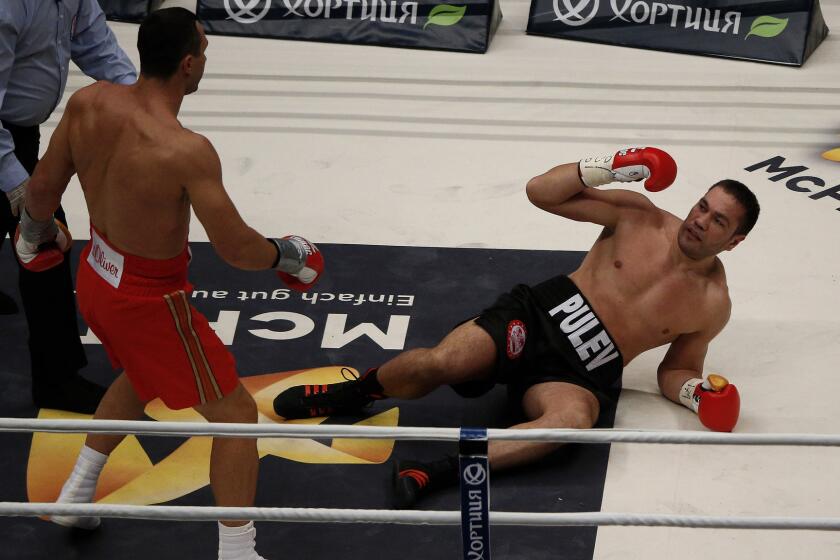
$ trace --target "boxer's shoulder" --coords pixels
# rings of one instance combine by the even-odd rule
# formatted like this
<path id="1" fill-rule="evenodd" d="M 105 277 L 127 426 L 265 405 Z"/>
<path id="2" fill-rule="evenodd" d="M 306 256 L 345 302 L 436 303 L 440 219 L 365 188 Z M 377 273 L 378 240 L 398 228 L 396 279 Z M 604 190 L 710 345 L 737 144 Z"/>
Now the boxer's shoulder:
<path id="1" fill-rule="evenodd" d="M 177 138 L 173 137 L 171 144 L 173 148 L 173 154 L 180 163 L 183 169 L 187 169 L 193 175 L 200 175 L 209 174 L 214 176 L 221 175 L 221 165 L 219 156 L 212 143 L 204 136 L 183 127 L 177 134 Z"/>

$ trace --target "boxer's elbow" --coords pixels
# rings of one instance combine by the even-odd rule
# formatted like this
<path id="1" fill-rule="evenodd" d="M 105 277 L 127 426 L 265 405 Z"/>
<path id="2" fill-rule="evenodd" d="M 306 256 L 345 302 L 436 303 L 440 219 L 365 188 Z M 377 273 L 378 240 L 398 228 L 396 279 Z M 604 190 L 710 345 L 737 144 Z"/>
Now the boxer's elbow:
<path id="1" fill-rule="evenodd" d="M 526 185 L 526 196 L 531 203 L 540 208 L 544 208 L 546 204 L 545 197 L 545 188 L 544 184 L 545 180 L 544 176 L 540 175 L 529 180 Z"/>

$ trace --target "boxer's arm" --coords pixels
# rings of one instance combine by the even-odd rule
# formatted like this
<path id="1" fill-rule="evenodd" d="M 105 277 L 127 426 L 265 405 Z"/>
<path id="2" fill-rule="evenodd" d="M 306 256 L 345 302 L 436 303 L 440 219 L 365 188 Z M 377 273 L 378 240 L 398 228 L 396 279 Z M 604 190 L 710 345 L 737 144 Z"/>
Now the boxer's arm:
<path id="1" fill-rule="evenodd" d="M 204 227 L 210 241 L 221 258 L 231 265 L 244 270 L 263 270 L 271 268 L 277 258 L 278 250 L 274 243 L 268 240 L 245 223 L 227 193 L 222 182 L 222 169 L 218 154 L 208 140 L 202 136 L 190 133 L 189 141 L 183 144 L 187 154 L 185 161 L 185 187 L 195 214 Z"/>
<path id="2" fill-rule="evenodd" d="M 527 196 L 534 205 L 548 212 L 577 221 L 594 223 L 611 228 L 615 227 L 622 212 L 628 209 L 655 211 L 655 207 L 647 197 L 640 193 L 622 189 L 603 190 L 586 187 L 581 180 L 577 163 L 568 163 L 556 167 L 530 180 L 526 187 Z"/>
<path id="3" fill-rule="evenodd" d="M 587 157 L 578 162 L 558 166 L 528 182 L 526 191 L 530 201 L 542 209 L 573 220 L 591 222 L 613 229 L 625 210 L 656 211 L 656 207 L 644 196 L 636 192 L 624 190 L 601 191 L 593 188 L 615 182 L 634 182 L 643 181 L 646 189 L 654 192 L 665 189 L 674 182 L 677 172 L 676 164 L 671 156 L 658 148 L 646 147 L 620 150 L 611 155 Z"/>
<path id="4" fill-rule="evenodd" d="M 709 343 L 722 329 L 728 320 L 730 307 L 727 297 L 712 318 L 712 322 L 703 330 L 693 333 L 682 335 L 673 342 L 658 370 L 658 383 L 663 395 L 673 401 L 685 406 L 697 414 L 701 423 L 710 430 L 727 432 L 732 431 L 738 420 L 740 409 L 740 396 L 736 386 L 729 384 L 728 380 L 716 374 L 710 374 L 707 378 L 703 379 L 703 364 Z"/>
<path id="5" fill-rule="evenodd" d="M 69 100 L 58 125 L 52 134 L 47 151 L 38 163 L 27 186 L 25 206 L 28 214 L 34 221 L 43 222 L 52 219 L 54 212 L 58 209 L 62 196 L 75 172 L 69 136 L 69 130 L 75 115 L 78 111 L 80 102 L 78 96 L 74 94 Z"/>
<path id="6" fill-rule="evenodd" d="M 704 303 L 705 310 L 707 310 L 705 323 L 696 331 L 679 335 L 671 344 L 665 356 L 658 369 L 658 378 L 660 390 L 664 396 L 673 401 L 679 403 L 679 390 L 688 379 L 702 377 L 704 363 L 709 344 L 723 329 L 728 322 L 731 312 L 731 301 L 725 291 L 720 291 L 717 296 L 710 296 Z"/>
<path id="7" fill-rule="evenodd" d="M 658 367 L 657 376 L 658 385 L 663 396 L 676 403 L 680 403 L 679 395 L 681 387 L 690 379 L 702 377 L 705 358 L 711 338 L 708 333 L 696 332 L 679 336 L 670 346 L 663 360 Z"/>
<path id="8" fill-rule="evenodd" d="M 59 206 L 62 195 L 75 171 L 69 139 L 69 129 L 75 114 L 78 110 L 78 99 L 71 98 L 57 127 L 53 133 L 46 153 L 38 163 L 28 183 L 24 208 L 20 211 L 21 219 L 14 238 L 15 252 L 22 266 L 30 271 L 39 272 L 55 267 L 64 261 L 65 255 L 72 245 L 72 238 L 64 225 L 52 216 Z"/>

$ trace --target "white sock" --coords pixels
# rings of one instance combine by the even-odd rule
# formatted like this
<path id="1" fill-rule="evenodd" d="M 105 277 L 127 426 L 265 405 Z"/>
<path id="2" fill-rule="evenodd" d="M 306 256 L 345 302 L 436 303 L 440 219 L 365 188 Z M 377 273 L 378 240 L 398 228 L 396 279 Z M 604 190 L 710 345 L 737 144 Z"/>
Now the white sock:
<path id="1" fill-rule="evenodd" d="M 109 457 L 83 445 L 73 470 L 63 486 L 56 503 L 92 503 L 100 473 Z M 62 525 L 79 527 L 91 529 L 99 525 L 99 518 L 93 517 L 53 516 L 52 521 Z"/>
<path id="2" fill-rule="evenodd" d="M 265 560 L 255 552 L 255 539 L 256 531 L 253 520 L 242 526 L 230 527 L 218 522 L 219 532 L 219 560 Z"/>

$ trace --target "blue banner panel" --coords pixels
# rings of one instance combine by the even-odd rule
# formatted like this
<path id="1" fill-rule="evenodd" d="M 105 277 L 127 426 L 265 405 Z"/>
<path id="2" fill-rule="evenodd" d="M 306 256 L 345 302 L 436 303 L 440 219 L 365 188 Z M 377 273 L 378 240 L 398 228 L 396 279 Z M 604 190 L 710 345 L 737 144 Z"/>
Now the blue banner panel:
<path id="1" fill-rule="evenodd" d="M 144 19 L 149 12 L 150 0 L 98 0 L 99 3 L 108 20 L 139 23 Z"/>
<path id="2" fill-rule="evenodd" d="M 465 560 L 491 560 L 489 508 L 489 478 L 490 470 L 487 454 L 488 446 L 487 429 L 461 428 L 459 461 L 460 475 L 461 510 L 461 524 L 463 553 L 461 557 Z"/>
<path id="3" fill-rule="evenodd" d="M 467 0 L 450 4 L 444 1 L 413 0 L 230 0 L 198 0 L 197 13 L 206 30 L 212 34 L 374 45 L 485 53 L 501 18 L 497 0 Z"/>
<path id="4" fill-rule="evenodd" d="M 759 61 L 801 66 L 828 34 L 818 0 L 674 0 L 666 3 L 649 0 L 532 0 L 527 32 L 531 34 L 657 50 Z"/>

